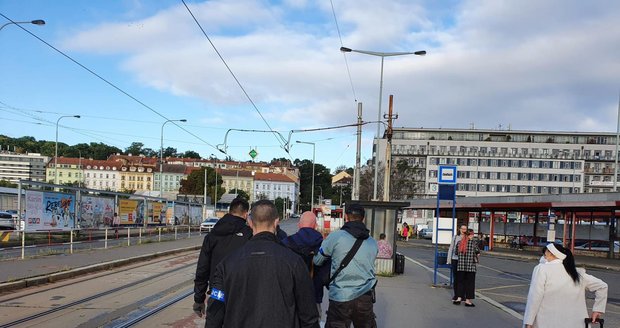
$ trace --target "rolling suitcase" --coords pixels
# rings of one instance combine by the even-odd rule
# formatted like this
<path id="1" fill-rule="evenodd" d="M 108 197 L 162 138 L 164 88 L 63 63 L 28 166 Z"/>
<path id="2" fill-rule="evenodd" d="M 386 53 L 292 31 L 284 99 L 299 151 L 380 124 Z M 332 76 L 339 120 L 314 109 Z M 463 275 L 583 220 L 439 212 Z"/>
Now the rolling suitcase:
<path id="1" fill-rule="evenodd" d="M 584 320 L 585 324 L 585 328 L 593 327 L 591 318 L 585 318 Z M 603 328 L 604 324 L 604 319 L 597 318 L 596 323 L 598 323 L 599 324 L 601 328 Z"/>
<path id="2" fill-rule="evenodd" d="M 395 274 L 404 274 L 405 258 L 403 254 L 397 252 L 396 254 L 395 261 L 396 261 L 395 266 Z"/>

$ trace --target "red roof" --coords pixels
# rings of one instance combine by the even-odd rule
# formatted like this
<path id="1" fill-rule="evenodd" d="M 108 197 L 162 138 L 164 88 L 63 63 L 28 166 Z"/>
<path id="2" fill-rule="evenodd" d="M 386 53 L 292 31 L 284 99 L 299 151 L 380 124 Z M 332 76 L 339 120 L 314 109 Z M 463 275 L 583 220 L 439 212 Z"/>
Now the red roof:
<path id="1" fill-rule="evenodd" d="M 268 173 L 264 173 L 256 172 L 254 178 L 254 180 L 259 181 L 269 181 L 284 182 L 295 183 L 295 180 L 294 180 L 287 176 L 283 174 Z"/>
<path id="2" fill-rule="evenodd" d="M 116 161 L 102 160 L 96 160 L 84 158 L 58 157 L 58 164 L 67 165 L 76 165 L 76 166 L 81 164 L 83 169 L 88 166 L 95 167 L 93 166 L 102 167 L 116 167 L 117 169 L 121 167 L 122 163 Z M 52 167 L 56 160 L 52 157 L 48 163 L 48 167 Z"/>

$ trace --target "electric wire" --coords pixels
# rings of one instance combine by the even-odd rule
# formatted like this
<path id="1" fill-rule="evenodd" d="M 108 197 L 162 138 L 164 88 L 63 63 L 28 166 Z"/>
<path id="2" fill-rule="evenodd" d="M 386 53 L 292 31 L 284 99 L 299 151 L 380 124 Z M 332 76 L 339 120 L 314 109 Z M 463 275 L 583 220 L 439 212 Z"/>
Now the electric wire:
<path id="1" fill-rule="evenodd" d="M 226 61 L 208 35 L 191 10 L 184 0 L 181 0 L 183 4 L 193 19 L 218 56 L 240 88 L 247 99 L 269 129 L 274 135 L 274 136 L 285 150 L 288 153 L 286 146 L 278 137 L 278 134 L 273 129 L 263 115 L 245 89 Z M 292 160 L 290 154 L 289 156 Z"/>
<path id="2" fill-rule="evenodd" d="M 357 98 L 349 67 L 347 58 L 346 53 L 343 52 L 343 56 L 348 76 L 350 83 L 351 88 L 354 98 L 354 100 L 357 104 Z M 341 33 L 338 22 L 334 7 L 333 0 L 330 0 L 331 7 L 333 15 L 334 20 L 336 27 L 338 35 L 340 41 L 341 47 L 345 47 L 344 46 L 342 39 Z"/>
<path id="3" fill-rule="evenodd" d="M 57 52 L 77 65 L 102 81 L 139 104 L 153 113 L 162 118 L 169 121 L 169 118 L 145 103 L 135 97 L 97 73 L 91 69 L 82 64 L 72 57 L 60 50 L 30 31 L 19 24 L 15 24 L 15 22 L 0 12 L 0 15 L 21 29 L 49 47 Z M 193 136 L 207 145 L 217 150 L 217 148 L 199 136 L 188 130 L 181 125 L 176 122 L 172 121 L 170 122 L 175 125 L 184 131 Z"/>

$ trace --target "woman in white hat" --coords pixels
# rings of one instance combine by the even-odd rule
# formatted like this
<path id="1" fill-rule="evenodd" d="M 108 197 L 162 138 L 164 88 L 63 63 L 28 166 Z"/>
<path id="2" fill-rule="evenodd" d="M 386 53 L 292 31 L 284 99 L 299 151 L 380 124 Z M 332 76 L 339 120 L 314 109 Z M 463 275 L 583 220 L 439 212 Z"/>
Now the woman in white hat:
<path id="1" fill-rule="evenodd" d="M 585 269 L 576 269 L 574 258 L 570 250 L 565 248 L 561 245 L 549 243 L 544 250 L 545 263 L 543 261 L 534 268 L 526 305 L 523 324 L 527 328 L 544 328 L 549 327 L 580 328 L 584 326 L 584 318 L 591 318 L 593 322 L 604 313 L 607 299 L 608 287 L 606 283 L 595 277 L 585 273 Z M 591 317 L 588 313 L 585 298 L 585 290 L 595 292 L 595 300 Z"/>

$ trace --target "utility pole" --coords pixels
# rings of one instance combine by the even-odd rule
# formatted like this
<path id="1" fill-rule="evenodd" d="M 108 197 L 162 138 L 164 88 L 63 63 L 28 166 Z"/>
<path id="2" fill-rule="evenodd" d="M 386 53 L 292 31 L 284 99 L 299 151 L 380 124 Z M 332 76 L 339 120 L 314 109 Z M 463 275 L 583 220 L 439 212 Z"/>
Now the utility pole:
<path id="1" fill-rule="evenodd" d="M 354 173 L 353 182 L 353 189 L 352 200 L 359 200 L 360 181 L 361 169 L 360 165 L 361 157 L 361 145 L 362 123 L 362 104 L 360 101 L 358 104 L 357 135 L 356 158 Z"/>
<path id="2" fill-rule="evenodd" d="M 393 95 L 389 95 L 389 111 L 387 115 L 384 115 L 384 118 L 387 119 L 388 125 L 386 132 L 386 155 L 384 175 L 383 201 L 390 201 L 390 187 L 391 165 L 391 141 L 393 132 L 392 127 L 392 120 L 398 118 L 398 114 L 393 115 Z"/>

